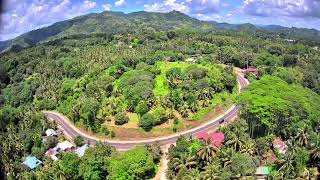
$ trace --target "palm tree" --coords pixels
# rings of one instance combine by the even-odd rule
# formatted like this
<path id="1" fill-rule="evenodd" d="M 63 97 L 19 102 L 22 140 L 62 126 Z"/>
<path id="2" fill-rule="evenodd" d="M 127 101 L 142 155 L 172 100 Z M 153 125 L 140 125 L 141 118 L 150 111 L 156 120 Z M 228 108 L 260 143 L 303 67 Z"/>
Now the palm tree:
<path id="1" fill-rule="evenodd" d="M 200 178 L 200 172 L 198 168 L 194 168 L 190 170 L 190 173 L 189 171 L 187 178 L 188 176 L 188 180 L 199 180 Z"/>
<path id="2" fill-rule="evenodd" d="M 244 154 L 251 155 L 249 156 L 254 156 L 256 154 L 256 150 L 255 145 L 254 143 L 247 143 L 240 152 Z"/>
<path id="3" fill-rule="evenodd" d="M 221 175 L 221 171 L 222 169 L 219 164 L 218 162 L 212 162 L 214 163 L 210 164 L 205 167 L 205 171 L 203 172 L 202 179 L 205 180 L 219 180 Z"/>
<path id="4" fill-rule="evenodd" d="M 295 172 L 295 169 L 293 165 L 294 163 L 294 153 L 293 151 L 289 151 L 288 150 L 286 158 L 280 162 L 281 166 L 278 171 L 283 172 L 285 177 L 287 178 L 289 177 L 296 176 L 293 174 L 291 174 Z"/>
<path id="5" fill-rule="evenodd" d="M 304 146 L 306 146 L 308 144 L 310 136 L 308 132 L 308 130 L 305 126 L 303 129 L 299 128 L 298 131 L 297 136 L 296 134 L 295 139 L 299 145 Z"/>
<path id="6" fill-rule="evenodd" d="M 205 143 L 200 149 L 197 153 L 197 154 L 200 158 L 201 159 L 207 162 L 208 163 L 212 162 L 212 160 L 216 157 L 217 153 L 219 150 L 216 146 L 211 143 L 211 139 L 208 139 Z"/>
<path id="7" fill-rule="evenodd" d="M 232 162 L 231 159 L 235 154 L 237 152 L 232 148 L 226 148 L 228 149 L 221 150 L 219 155 L 221 160 L 222 160 L 223 166 L 223 167 L 227 167 Z"/>
<path id="8" fill-rule="evenodd" d="M 187 104 L 183 104 L 179 109 L 180 114 L 181 112 L 182 117 L 186 118 L 187 116 L 188 118 L 189 112 L 188 105 Z"/>
<path id="9" fill-rule="evenodd" d="M 245 140 L 235 132 L 233 132 L 230 134 L 230 138 L 227 139 L 229 139 L 226 143 L 226 145 L 229 145 L 233 147 L 235 149 L 233 150 L 240 151 L 243 149 L 245 142 Z"/>
<path id="10" fill-rule="evenodd" d="M 180 158 L 173 158 L 173 164 L 175 168 L 176 171 L 179 171 L 182 167 L 186 167 L 188 169 L 192 168 L 191 167 L 196 165 L 197 164 L 196 159 L 196 157 L 194 156 L 189 156 L 191 155 L 187 153 L 183 153 L 185 154 L 182 154 Z"/>

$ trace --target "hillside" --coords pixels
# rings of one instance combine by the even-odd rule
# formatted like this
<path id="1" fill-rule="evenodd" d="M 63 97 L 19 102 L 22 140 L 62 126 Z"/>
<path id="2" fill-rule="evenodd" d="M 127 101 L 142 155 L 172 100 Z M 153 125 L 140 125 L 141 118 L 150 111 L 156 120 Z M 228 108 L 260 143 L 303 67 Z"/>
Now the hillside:
<path id="1" fill-rule="evenodd" d="M 71 37 L 75 35 L 79 36 L 97 34 L 130 34 L 144 32 L 164 31 L 171 30 L 181 27 L 195 27 L 199 28 L 203 27 L 223 31 L 243 31 L 264 38 L 278 38 L 289 39 L 307 44 L 313 46 L 318 46 L 320 43 L 320 31 L 313 29 L 299 28 L 291 27 L 293 28 L 284 27 L 276 25 L 262 26 L 253 25 L 248 23 L 244 24 L 236 24 L 220 23 L 213 21 L 204 22 L 188 16 L 178 11 L 174 11 L 167 13 L 147 12 L 143 11 L 126 14 L 121 12 L 114 12 L 106 11 L 101 13 L 93 13 L 86 15 L 77 17 L 69 20 L 58 22 L 50 26 L 31 31 L 11 40 L 0 42 L 0 53 L 9 49 L 18 50 L 24 48 L 33 46 L 40 42 L 53 40 L 59 38 Z"/>
<path id="2" fill-rule="evenodd" d="M 11 48 L 18 49 L 29 47 L 35 45 L 40 42 L 73 35 L 95 34 L 99 33 L 110 34 L 128 34 L 142 32 L 164 31 L 174 29 L 178 27 L 187 26 L 198 27 L 207 24 L 196 19 L 190 17 L 182 13 L 175 11 L 168 13 L 137 12 L 127 14 L 120 12 L 114 12 L 107 11 L 100 13 L 94 13 L 77 17 L 73 19 L 59 22 L 47 27 L 31 31 L 20 36 L 12 40 L 0 42 L 0 51 L 4 51 Z"/>

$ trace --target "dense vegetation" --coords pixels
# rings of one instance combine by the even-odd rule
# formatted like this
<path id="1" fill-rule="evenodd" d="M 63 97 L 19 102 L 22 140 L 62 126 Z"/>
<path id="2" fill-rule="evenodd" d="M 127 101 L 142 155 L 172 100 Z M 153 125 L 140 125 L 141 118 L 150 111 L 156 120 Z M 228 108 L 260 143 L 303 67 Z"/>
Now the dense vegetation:
<path id="1" fill-rule="evenodd" d="M 99 150 L 89 151 L 88 162 L 67 154 L 59 161 L 39 169 L 33 174 L 21 169 L 22 159 L 30 154 L 42 157 L 44 152 L 53 144 L 41 144 L 41 135 L 47 127 L 55 127 L 39 112 L 44 109 L 56 110 L 69 116 L 74 123 L 95 132 L 100 132 L 113 137 L 115 133 L 109 131 L 108 127 L 100 124 L 111 119 L 120 125 L 128 121 L 127 112 L 137 113 L 139 117 L 139 125 L 147 129 L 164 121 L 172 110 L 192 120 L 197 113 L 203 114 L 203 110 L 212 109 L 213 101 L 220 93 L 232 92 L 235 80 L 230 67 L 223 68 L 215 64 L 225 64 L 242 68 L 249 67 L 258 67 L 258 74 L 247 73 L 246 77 L 254 83 L 239 97 L 239 104 L 242 105 L 241 120 L 221 130 L 225 133 L 226 137 L 223 147 L 216 153 L 215 148 L 206 143 L 195 140 L 180 140 L 175 148 L 170 149 L 169 177 L 183 177 L 200 175 L 224 177 L 252 176 L 253 170 L 260 164 L 269 164 L 262 159 L 274 150 L 269 145 L 276 136 L 288 142 L 289 148 L 287 156 L 278 157 L 279 163 L 269 163 L 274 169 L 274 177 L 290 178 L 303 176 L 305 169 L 311 172 L 312 167 L 319 167 L 318 126 L 319 117 L 320 71 L 319 50 L 303 41 L 288 42 L 276 35 L 270 36 L 262 31 L 262 36 L 251 35 L 245 28 L 235 31 L 212 29 L 206 25 L 198 26 L 201 22 L 176 12 L 170 14 L 138 13 L 139 19 L 134 15 L 128 19 L 122 16 L 123 24 L 117 24 L 117 28 L 106 28 L 108 32 L 91 33 L 90 29 L 105 29 L 84 24 L 88 27 L 81 32 L 76 29 L 63 30 L 49 40 L 30 48 L 13 47 L 12 50 L 0 55 L 0 156 L 1 178 L 5 175 L 10 179 L 19 179 L 23 175 L 43 177 L 40 174 L 50 174 L 54 177 L 60 173 L 69 178 L 74 177 L 94 179 L 110 177 L 142 178 L 152 176 L 155 170 L 151 167 L 139 169 L 127 166 L 129 162 L 141 162 L 130 154 L 126 155 L 112 155 L 101 153 L 107 159 L 99 158 L 95 159 L 93 153 Z M 145 153 L 141 161 L 152 165 L 151 155 L 138 147 L 137 153 Z M 99 20 L 96 14 L 87 18 L 77 18 L 72 21 L 80 23 Z M 211 156 L 217 154 L 216 158 L 202 158 L 198 151 L 204 148 L 208 150 Z M 193 65 L 181 62 L 193 56 L 198 61 Z M 106 13 L 107 23 L 118 15 Z M 73 171 L 73 163 L 80 164 L 82 168 Z M 177 159 L 189 164 L 178 166 Z M 169 67 L 179 63 L 188 67 Z M 133 174 L 121 174 L 122 168 Z M 115 164 L 115 168 L 110 170 L 109 163 Z M 227 101 L 229 96 L 222 96 L 222 101 Z M 165 61 L 170 61 L 168 66 L 164 65 Z M 229 159 L 231 163 L 223 164 Z"/>
<path id="2" fill-rule="evenodd" d="M 90 179 L 94 180 L 105 179 L 145 179 L 154 176 L 156 167 L 155 164 L 158 163 L 160 152 L 159 148 L 149 146 L 145 147 L 138 147 L 123 153 L 116 152 L 112 147 L 99 143 L 94 147 L 88 148 L 85 154 L 82 158 L 73 153 L 64 153 L 60 155 L 60 160 L 52 162 L 52 160 L 47 159 L 42 163 L 44 164 L 42 168 L 38 168 L 35 172 L 25 172 L 18 176 L 20 179 L 41 179 L 45 180 L 50 179 Z M 158 150 L 157 152 L 152 150 Z"/>
<path id="3" fill-rule="evenodd" d="M 319 135 L 320 96 L 313 92 L 305 89 L 298 85 L 289 85 L 279 78 L 270 76 L 264 76 L 259 81 L 255 81 L 252 85 L 241 94 L 239 101 L 243 108 L 241 114 L 240 119 L 230 125 L 220 129 L 225 135 L 225 139 L 222 147 L 220 150 L 209 141 L 200 141 L 197 139 L 190 139 L 180 138 L 176 146 L 172 146 L 169 151 L 169 170 L 167 174 L 168 178 L 187 179 L 228 179 L 237 178 L 254 179 L 254 174 L 257 167 L 263 165 L 271 167 L 270 177 L 273 179 L 294 179 L 298 178 L 305 179 L 316 179 L 320 161 L 319 154 Z M 288 146 L 288 151 L 284 154 L 280 154 L 276 148 L 271 145 L 276 138 L 280 138 L 286 142 Z"/>

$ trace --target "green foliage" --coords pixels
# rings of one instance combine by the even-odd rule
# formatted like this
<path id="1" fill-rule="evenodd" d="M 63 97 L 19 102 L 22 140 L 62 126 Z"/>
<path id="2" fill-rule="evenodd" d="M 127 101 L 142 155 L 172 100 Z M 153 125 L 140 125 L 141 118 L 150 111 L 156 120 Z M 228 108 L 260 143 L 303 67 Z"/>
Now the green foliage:
<path id="1" fill-rule="evenodd" d="M 9 179 L 84 179 L 107 179 L 110 154 L 95 155 L 90 147 L 91 155 L 76 165 L 77 157 L 64 157 L 61 163 L 62 171 L 59 162 L 47 161 L 43 154 L 46 150 L 54 145 L 57 140 L 51 138 L 45 143 L 41 143 L 41 137 L 46 128 L 56 128 L 37 111 L 44 109 L 56 110 L 66 115 L 78 126 L 94 132 L 98 132 L 115 137 L 115 133 L 103 125 L 104 121 L 113 118 L 119 113 L 136 112 L 141 116 L 139 125 L 149 131 L 153 126 L 166 121 L 168 109 L 184 118 L 201 119 L 216 106 L 232 104 L 236 94 L 235 82 L 232 66 L 243 68 L 250 67 L 258 68 L 258 76 L 250 78 L 255 81 L 243 93 L 239 99 L 242 120 L 224 129 L 225 137 L 224 145 L 210 165 L 195 155 L 200 145 L 193 140 L 179 139 L 175 148 L 170 148 L 169 177 L 174 179 L 179 172 L 179 177 L 186 179 L 217 175 L 221 179 L 229 179 L 237 176 L 236 172 L 231 171 L 230 162 L 236 152 L 250 166 L 249 156 L 267 161 L 267 157 L 276 154 L 280 164 L 273 164 L 275 177 L 286 179 L 310 179 L 304 174 L 312 174 L 310 167 L 319 167 L 318 159 L 319 105 L 320 81 L 319 77 L 320 71 L 319 51 L 313 46 L 319 46 L 317 30 L 291 29 L 275 27 L 256 28 L 249 24 L 232 26 L 232 31 L 224 29 L 231 26 L 227 24 L 214 24 L 215 26 L 194 19 L 177 12 L 172 12 L 168 14 L 143 12 L 127 14 L 106 12 L 79 17 L 74 20 L 57 23 L 49 27 L 25 34 L 10 42 L 0 43 L 0 49 L 12 47 L 12 51 L 1 54 L 0 61 L 0 176 Z M 21 167 L 22 159 L 30 154 L 34 154 L 46 164 L 34 173 L 25 172 Z M 279 137 L 291 144 L 289 154 L 282 156 L 270 146 L 275 137 Z M 173 162 L 173 158 L 179 159 L 192 164 L 177 170 Z M 179 118 L 179 123 L 175 123 L 173 129 L 178 130 L 184 120 Z M 190 57 L 195 58 L 197 63 L 181 62 Z M 286 43 L 285 38 L 294 39 L 295 43 Z M 230 64 L 225 69 L 216 63 Z M 238 167 L 243 170 L 241 163 Z M 302 172 L 306 169 L 308 173 Z"/>
<path id="2" fill-rule="evenodd" d="M 145 114 L 141 117 L 141 118 L 139 122 L 139 126 L 146 130 L 146 131 L 150 131 L 154 125 L 157 120 L 155 118 L 152 114 L 148 113 L 147 113 Z"/>
<path id="3" fill-rule="evenodd" d="M 240 95 L 239 104 L 241 104 L 244 110 L 242 115 L 249 123 L 250 131 L 257 130 L 263 134 L 270 132 L 281 132 L 287 137 L 291 136 L 293 132 L 293 129 L 284 129 L 283 126 L 292 126 L 296 123 L 303 121 L 307 121 L 311 122 L 315 120 L 314 117 L 319 116 L 320 109 L 317 105 L 320 101 L 320 97 L 316 94 L 299 86 L 290 85 L 278 78 L 269 76 L 265 76 L 258 81 L 253 82 L 251 86 Z M 264 130 L 258 128 L 260 127 L 265 127 Z"/>
<path id="4" fill-rule="evenodd" d="M 114 157 L 111 159 L 109 167 L 110 179 L 144 179 L 152 176 L 155 172 L 155 165 L 153 161 L 153 157 L 151 153 L 144 147 L 137 147 L 135 148 L 130 150 L 122 154 L 118 154 L 118 156 Z"/>
<path id="5" fill-rule="evenodd" d="M 141 116 L 148 112 L 149 110 L 149 108 L 146 102 L 144 101 L 140 101 L 136 108 L 135 107 L 135 112 L 139 114 Z"/>
<path id="6" fill-rule="evenodd" d="M 258 166 L 255 160 L 251 157 L 247 155 L 240 154 L 236 154 L 231 158 L 231 162 L 230 166 L 231 172 L 233 172 L 235 174 L 241 176 L 239 177 L 248 176 L 253 176 Z"/>
<path id="7" fill-rule="evenodd" d="M 129 120 L 129 118 L 123 113 L 118 113 L 117 115 L 116 113 L 115 120 L 115 124 L 118 125 L 122 125 L 128 122 Z"/>
<path id="8" fill-rule="evenodd" d="M 76 146 L 82 146 L 84 142 L 83 138 L 82 137 L 78 135 L 78 137 L 77 135 L 74 139 L 74 142 Z"/>
<path id="9" fill-rule="evenodd" d="M 59 163 L 58 161 L 60 171 L 64 174 L 66 178 L 71 179 L 76 179 L 78 178 L 78 174 L 79 170 L 78 167 L 81 161 L 81 160 L 76 154 L 72 153 L 66 153 L 61 156 Z"/>

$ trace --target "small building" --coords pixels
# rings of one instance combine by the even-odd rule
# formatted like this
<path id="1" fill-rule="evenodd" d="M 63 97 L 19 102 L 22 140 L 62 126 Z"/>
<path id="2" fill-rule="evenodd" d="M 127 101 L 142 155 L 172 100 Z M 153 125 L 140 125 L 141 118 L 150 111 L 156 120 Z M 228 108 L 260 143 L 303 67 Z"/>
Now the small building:
<path id="1" fill-rule="evenodd" d="M 279 153 L 281 154 L 285 154 L 287 152 L 288 148 L 288 147 L 284 141 L 279 138 L 278 138 L 274 140 L 273 143 L 273 147 L 278 150 Z"/>
<path id="2" fill-rule="evenodd" d="M 45 131 L 47 137 L 48 136 L 57 136 L 57 132 L 55 130 L 51 129 L 48 129 Z"/>
<path id="3" fill-rule="evenodd" d="M 71 143 L 68 141 L 64 141 L 62 142 L 57 144 L 56 147 L 52 148 L 56 151 L 59 152 L 63 151 L 63 152 L 72 150 L 75 146 Z"/>
<path id="4" fill-rule="evenodd" d="M 172 60 L 172 58 L 170 57 L 165 57 L 164 60 L 166 62 L 171 62 Z"/>
<path id="5" fill-rule="evenodd" d="M 42 161 L 41 161 L 34 156 L 29 155 L 22 164 L 29 168 L 30 170 L 34 171 L 36 168 L 37 167 L 41 164 L 42 164 Z"/>
<path id="6" fill-rule="evenodd" d="M 49 149 L 45 154 L 45 155 L 55 161 L 59 159 L 58 158 L 56 155 L 59 153 L 57 151 L 53 149 Z"/>
<path id="7" fill-rule="evenodd" d="M 257 180 L 267 180 L 269 175 L 269 168 L 266 166 L 259 166 L 256 170 L 255 175 Z"/>
<path id="8" fill-rule="evenodd" d="M 220 132 L 218 133 L 212 133 L 208 134 L 208 133 L 203 131 L 203 132 L 198 133 L 196 136 L 198 139 L 208 141 L 206 140 L 210 139 L 212 144 L 216 146 L 217 148 L 221 148 L 223 140 L 224 140 L 224 134 Z"/>
<path id="9" fill-rule="evenodd" d="M 83 157 L 85 153 L 87 148 L 88 148 L 88 145 L 86 144 L 76 149 L 75 152 L 79 157 Z"/>
<path id="10" fill-rule="evenodd" d="M 245 73 L 254 73 L 254 74 L 258 73 L 258 70 L 255 68 L 248 68 L 246 69 L 242 69 L 242 72 Z"/>
<path id="11" fill-rule="evenodd" d="M 194 58 L 189 58 L 185 59 L 185 62 L 190 62 L 195 63 L 196 61 L 196 59 Z"/>

